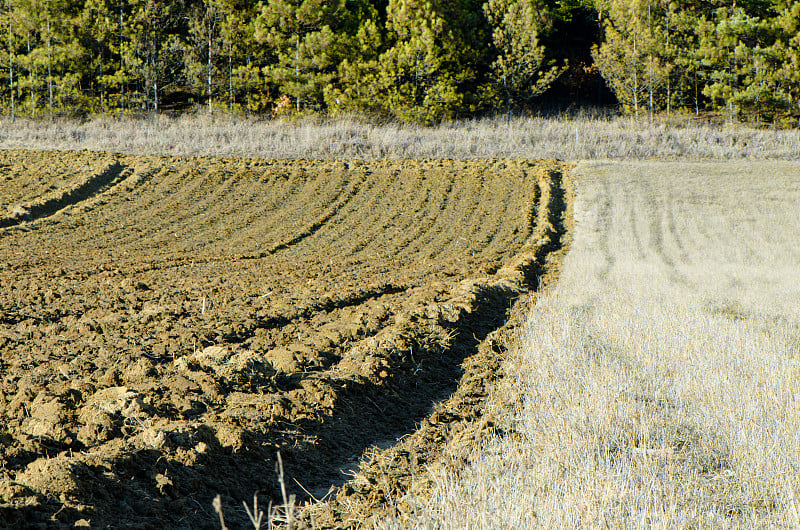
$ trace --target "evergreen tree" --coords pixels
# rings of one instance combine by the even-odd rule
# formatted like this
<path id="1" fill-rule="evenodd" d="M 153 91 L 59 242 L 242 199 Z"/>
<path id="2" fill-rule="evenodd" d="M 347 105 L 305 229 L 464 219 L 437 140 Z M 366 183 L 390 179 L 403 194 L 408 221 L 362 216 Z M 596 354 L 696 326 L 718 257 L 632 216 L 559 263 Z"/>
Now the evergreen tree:
<path id="1" fill-rule="evenodd" d="M 269 86 L 260 66 L 268 62 L 262 46 L 255 41 L 255 21 L 257 10 L 254 4 L 246 0 L 220 0 L 224 14 L 220 30 L 221 45 L 224 58 L 221 69 L 226 74 L 222 77 L 226 80 L 227 104 L 229 110 L 240 109 L 251 111 L 258 111 L 266 109 L 269 91 Z"/>
<path id="2" fill-rule="evenodd" d="M 785 106 L 784 118 L 787 124 L 797 125 L 800 118 L 800 2 L 786 2 L 779 14 L 773 19 L 772 23 L 777 35 L 773 50 L 777 67 L 774 72 L 774 77 L 778 82 Z"/>
<path id="3" fill-rule="evenodd" d="M 664 16 L 658 5 L 650 0 L 609 0 L 608 9 L 603 18 L 605 37 L 604 42 L 594 49 L 593 55 L 601 72 L 625 110 L 632 112 L 638 117 L 641 110 L 647 108 L 651 114 L 666 106 L 666 90 L 669 67 L 663 60 L 664 51 L 662 47 L 664 43 L 662 37 Z"/>
<path id="4" fill-rule="evenodd" d="M 428 123 L 439 119 L 455 117 L 459 112 L 477 109 L 480 105 L 481 76 L 480 65 L 485 64 L 480 43 L 485 43 L 485 20 L 481 15 L 480 4 L 471 0 L 390 0 L 387 9 L 387 38 L 390 44 L 379 60 L 379 72 L 376 77 L 379 93 L 383 95 L 383 104 L 388 112 L 403 120 Z"/>
<path id="5" fill-rule="evenodd" d="M 124 26 L 125 38 L 124 54 L 126 66 L 134 76 L 134 86 L 136 90 L 130 92 L 131 100 L 143 111 L 159 112 L 162 95 L 165 89 L 185 83 L 184 57 L 186 28 L 181 25 L 186 22 L 184 3 L 178 1 L 163 3 L 152 0 L 136 0 L 127 4 L 131 7 L 130 15 Z"/>
<path id="6" fill-rule="evenodd" d="M 378 10 L 366 2 L 358 17 L 358 27 L 354 34 L 348 38 L 344 48 L 346 52 L 339 64 L 336 83 L 328 85 L 325 90 L 325 102 L 330 114 L 335 115 L 345 112 L 358 112 L 374 116 L 379 116 L 388 112 L 382 100 L 380 77 L 380 57 L 386 51 L 384 27 L 379 18 Z"/>
<path id="7" fill-rule="evenodd" d="M 739 115 L 750 115 L 759 119 L 763 111 L 788 106 L 789 97 L 778 85 L 776 76 L 781 60 L 779 47 L 775 45 L 775 33 L 769 29 L 769 23 L 749 14 L 741 7 L 719 8 L 715 14 L 716 21 L 702 20 L 698 26 L 699 42 L 699 55 L 705 67 L 709 70 L 708 81 L 702 92 L 710 98 L 718 108 L 725 108 L 730 120 Z"/>
<path id="8" fill-rule="evenodd" d="M 1 31 L 4 37 L 1 47 L 3 52 L 0 56 L 5 74 L 4 91 L 7 95 L 8 104 L 7 109 L 13 121 L 16 115 L 17 95 L 15 85 L 17 72 L 16 71 L 16 26 L 15 22 L 16 14 L 16 7 L 12 0 L 5 0 L 0 18 Z"/>
<path id="9" fill-rule="evenodd" d="M 32 8 L 39 9 L 42 36 L 41 43 L 43 50 L 32 50 L 33 54 L 40 57 L 43 64 L 42 71 L 46 70 L 47 100 L 47 113 L 50 118 L 55 114 L 77 114 L 86 111 L 86 99 L 81 84 L 81 76 L 85 73 L 86 55 L 82 47 L 79 30 L 79 23 L 82 6 L 73 0 L 42 0 L 42 3 L 30 3 Z"/>
<path id="10" fill-rule="evenodd" d="M 324 106 L 323 90 L 335 77 L 339 60 L 343 54 L 341 33 L 349 24 L 350 13 L 344 0 L 275 0 L 264 4 L 256 20 L 256 40 L 268 46 L 275 56 L 275 63 L 266 67 L 271 82 L 278 86 L 279 90 L 293 98 L 298 112 L 303 108 L 319 110 Z"/>
<path id="11" fill-rule="evenodd" d="M 555 14 L 542 0 L 490 0 L 482 6 L 492 30 L 492 43 L 494 47 L 495 58 L 491 66 L 499 93 L 507 108 L 524 106 L 547 89 L 556 78 L 565 70 L 565 66 L 556 66 L 554 60 L 548 58 L 545 46 L 541 44 L 541 37 L 552 29 Z"/>
<path id="12" fill-rule="evenodd" d="M 228 6 L 220 0 L 203 0 L 190 8 L 188 44 L 185 56 L 186 79 L 198 93 L 198 102 L 205 99 L 208 111 L 211 112 L 214 99 L 219 93 L 221 81 L 220 73 L 225 71 L 224 64 L 224 55 L 230 51 L 222 37 L 223 23 L 232 15 L 228 11 Z"/>

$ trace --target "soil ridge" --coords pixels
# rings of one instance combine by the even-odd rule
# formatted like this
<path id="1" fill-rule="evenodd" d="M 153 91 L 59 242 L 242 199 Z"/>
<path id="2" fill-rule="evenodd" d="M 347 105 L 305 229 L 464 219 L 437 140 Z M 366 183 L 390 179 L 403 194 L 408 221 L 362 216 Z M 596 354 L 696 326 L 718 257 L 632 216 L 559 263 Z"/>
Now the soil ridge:
<path id="1" fill-rule="evenodd" d="M 120 162 L 115 161 L 103 170 L 75 183 L 67 188 L 50 193 L 19 206 L 15 212 L 0 218 L 0 228 L 8 228 L 25 222 L 29 222 L 53 215 L 61 210 L 97 195 L 111 186 L 119 180 L 124 168 Z"/>
<path id="2" fill-rule="evenodd" d="M 407 503 L 409 496 L 425 497 L 433 483 L 431 471 L 443 466 L 444 460 L 460 459 L 466 461 L 475 442 L 498 432 L 500 421 L 486 410 L 492 391 L 502 377 L 503 364 L 512 349 L 518 347 L 518 330 L 533 302 L 532 297 L 555 282 L 570 240 L 569 230 L 572 220 L 573 183 L 566 169 L 551 169 L 539 182 L 535 195 L 539 201 L 531 223 L 533 230 L 522 250 L 491 278 L 473 278 L 462 282 L 461 289 L 474 294 L 490 306 L 506 306 L 508 310 L 490 332 L 475 340 L 464 359 L 463 373 L 454 392 L 436 407 L 433 413 L 422 420 L 417 429 L 397 444 L 385 449 L 374 447 L 368 452 L 351 480 L 341 486 L 331 500 L 307 505 L 301 514 L 301 525 L 316 528 L 367 528 L 386 516 L 401 517 L 412 510 Z M 466 311 L 477 321 L 485 318 L 484 312 L 473 306 Z"/>

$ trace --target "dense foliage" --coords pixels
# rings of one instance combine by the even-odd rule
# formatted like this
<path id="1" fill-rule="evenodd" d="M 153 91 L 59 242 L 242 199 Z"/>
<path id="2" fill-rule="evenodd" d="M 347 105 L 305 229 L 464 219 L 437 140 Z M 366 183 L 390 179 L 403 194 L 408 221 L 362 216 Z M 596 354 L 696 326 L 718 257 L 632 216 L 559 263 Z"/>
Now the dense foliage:
<path id="1" fill-rule="evenodd" d="M 729 118 L 796 124 L 800 113 L 800 2 L 781 0 L 495 0 L 195 0 L 0 0 L 0 109 L 9 116 L 51 117 L 58 115 L 126 114 L 220 108 L 241 112 L 279 114 L 322 112 L 333 115 L 349 112 L 425 123 L 488 111 L 524 111 L 555 100 L 561 104 L 618 102 L 624 110 L 635 114 L 716 112 Z"/>

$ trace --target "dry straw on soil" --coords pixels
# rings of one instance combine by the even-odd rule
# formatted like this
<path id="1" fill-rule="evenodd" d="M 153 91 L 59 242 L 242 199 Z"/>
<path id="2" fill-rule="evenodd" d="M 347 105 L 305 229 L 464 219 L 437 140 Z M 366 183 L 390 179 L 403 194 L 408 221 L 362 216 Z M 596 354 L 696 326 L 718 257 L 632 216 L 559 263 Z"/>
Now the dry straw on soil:
<path id="1" fill-rule="evenodd" d="M 629 163 L 580 166 L 575 207 L 575 238 L 556 291 L 538 301 L 528 320 L 523 352 L 509 364 L 505 400 L 516 409 L 507 424 L 513 435 L 497 438 L 478 449 L 468 467 L 439 473 L 431 500 L 417 502 L 414 518 L 386 523 L 391 527 L 442 528 L 800 528 L 800 437 L 800 369 L 800 268 L 798 204 L 800 200 L 800 167 L 786 163 L 683 163 Z"/>
<path id="2" fill-rule="evenodd" d="M 796 159 L 800 154 L 800 131 L 778 131 L 737 126 L 714 126 L 688 121 L 651 123 L 624 118 L 598 118 L 587 116 L 559 118 L 503 117 L 447 122 L 428 129 L 397 124 L 371 125 L 352 119 L 287 122 L 228 117 L 190 116 L 171 118 L 164 116 L 146 120 L 122 120 L 99 118 L 82 123 L 75 121 L 0 121 L 0 149 L 83 149 L 142 154 L 227 156 L 252 156 L 274 158 L 484 158 L 488 157 L 590 159 L 690 158 L 695 159 Z"/>

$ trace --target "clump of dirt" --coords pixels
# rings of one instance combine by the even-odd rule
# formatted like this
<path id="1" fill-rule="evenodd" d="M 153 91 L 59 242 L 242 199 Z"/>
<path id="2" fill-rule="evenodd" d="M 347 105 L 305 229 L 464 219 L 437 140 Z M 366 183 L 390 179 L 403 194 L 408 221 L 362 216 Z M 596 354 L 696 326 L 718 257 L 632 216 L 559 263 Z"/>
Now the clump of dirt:
<path id="1" fill-rule="evenodd" d="M 0 230 L 0 369 L 0 519 L 12 526 L 109 526 L 117 528 L 218 528 L 212 501 L 218 493 L 230 527 L 250 525 L 241 502 L 259 494 L 263 506 L 282 497 L 274 466 L 280 452 L 290 493 L 302 500 L 322 496 L 338 485 L 337 502 L 306 512 L 319 525 L 339 526 L 383 511 L 413 485 L 421 465 L 433 461 L 445 442 L 485 428 L 480 410 L 504 353 L 511 346 L 525 294 L 534 291 L 548 268 L 547 257 L 559 250 L 564 206 L 563 163 L 519 160 L 334 162 L 152 157 L 105 154 L 4 152 L 0 176 L 16 184 L 0 188 L 0 203 L 33 205 Z M 61 191 L 51 190 L 46 175 L 59 174 Z M 402 459 L 371 448 L 390 446 Z M 356 480 L 346 480 L 362 461 Z"/>

